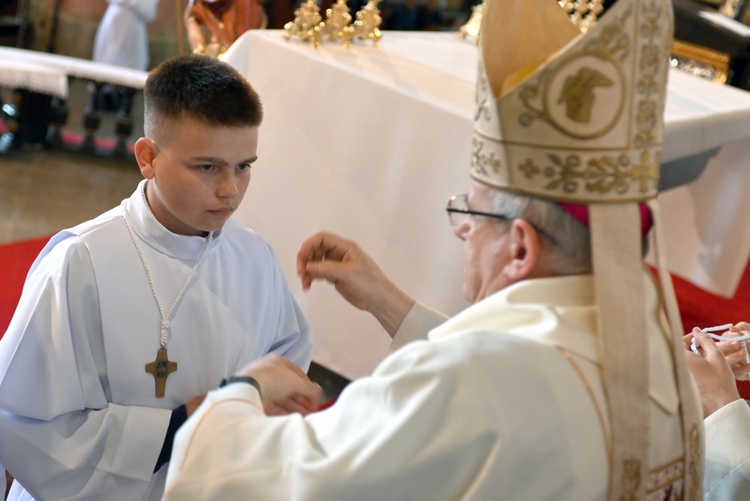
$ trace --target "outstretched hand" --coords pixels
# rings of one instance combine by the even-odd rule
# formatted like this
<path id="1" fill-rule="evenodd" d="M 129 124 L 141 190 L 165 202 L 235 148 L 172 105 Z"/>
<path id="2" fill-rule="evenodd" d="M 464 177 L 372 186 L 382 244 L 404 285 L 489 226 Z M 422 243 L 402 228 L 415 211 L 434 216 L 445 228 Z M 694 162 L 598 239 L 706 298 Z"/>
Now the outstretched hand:
<path id="1" fill-rule="evenodd" d="M 322 391 L 320 386 L 310 381 L 306 374 L 296 365 L 287 359 L 278 355 L 271 354 L 249 364 L 242 369 L 238 374 L 253 377 L 260 385 L 264 410 L 269 415 L 284 415 L 295 412 L 305 415 L 317 410 L 319 406 L 319 401 Z"/>
<path id="2" fill-rule="evenodd" d="M 696 328 L 691 333 L 685 336 L 684 340 L 688 349 L 686 353 L 687 363 L 699 390 L 704 411 L 704 416 L 707 417 L 722 407 L 740 398 L 733 374 L 724 355 L 715 342 L 705 333 Z M 700 354 L 690 352 L 689 347 L 694 337 Z"/>
<path id="3" fill-rule="evenodd" d="M 392 282 L 370 256 L 354 242 L 328 232 L 319 232 L 306 240 L 302 245 L 297 255 L 297 270 L 304 290 L 309 289 L 315 279 L 325 280 L 333 284 L 338 292 L 350 303 L 357 308 L 372 313 L 390 335 L 393 336 L 415 301 Z"/>

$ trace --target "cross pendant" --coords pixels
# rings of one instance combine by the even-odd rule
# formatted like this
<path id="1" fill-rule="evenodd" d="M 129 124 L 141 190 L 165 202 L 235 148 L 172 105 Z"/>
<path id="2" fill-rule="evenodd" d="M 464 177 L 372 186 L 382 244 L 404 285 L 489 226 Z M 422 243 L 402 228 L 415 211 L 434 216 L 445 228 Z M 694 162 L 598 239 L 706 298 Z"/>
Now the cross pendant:
<path id="1" fill-rule="evenodd" d="M 167 378 L 171 373 L 177 371 L 177 362 L 169 361 L 166 348 L 163 347 L 158 350 L 156 358 L 153 362 L 147 363 L 145 367 L 146 372 L 152 374 L 155 380 L 156 394 L 156 398 L 163 398 L 165 394 L 165 389 Z"/>

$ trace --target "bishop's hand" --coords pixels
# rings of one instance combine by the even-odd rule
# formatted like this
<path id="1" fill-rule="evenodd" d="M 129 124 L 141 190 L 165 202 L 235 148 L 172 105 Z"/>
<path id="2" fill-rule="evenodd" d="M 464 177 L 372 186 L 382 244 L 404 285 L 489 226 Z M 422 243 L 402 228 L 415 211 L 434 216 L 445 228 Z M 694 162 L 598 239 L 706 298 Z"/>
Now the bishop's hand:
<path id="1" fill-rule="evenodd" d="M 713 340 L 705 333 L 696 328 L 692 333 L 684 337 L 687 345 L 695 337 L 699 354 L 686 351 L 687 363 L 699 390 L 704 411 L 704 417 L 708 416 L 722 407 L 740 398 L 732 372 L 724 355 Z"/>
<path id="2" fill-rule="evenodd" d="M 721 335 L 726 341 L 717 342 L 717 346 L 725 356 L 729 365 L 737 380 L 747 380 L 750 373 L 750 354 L 748 356 L 747 341 L 739 342 L 732 340 L 735 338 L 746 336 L 750 333 L 750 324 L 743 322 L 739 322 Z"/>
<path id="3" fill-rule="evenodd" d="M 303 289 L 308 290 L 315 279 L 322 279 L 332 283 L 340 294 L 355 307 L 372 313 L 392 338 L 415 300 L 400 289 L 388 278 L 374 260 L 354 242 L 331 233 L 319 232 L 306 240 L 302 245 L 297 255 L 297 271 L 302 283 Z"/>

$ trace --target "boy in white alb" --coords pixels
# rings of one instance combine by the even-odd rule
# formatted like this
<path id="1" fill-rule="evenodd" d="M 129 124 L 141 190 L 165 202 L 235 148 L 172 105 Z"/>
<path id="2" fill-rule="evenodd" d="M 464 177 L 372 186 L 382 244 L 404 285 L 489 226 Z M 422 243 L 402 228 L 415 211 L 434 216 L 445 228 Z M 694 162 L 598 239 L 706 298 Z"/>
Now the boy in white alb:
<path id="1" fill-rule="evenodd" d="M 206 56 L 184 56 L 167 61 L 150 74 L 145 89 L 145 137 L 136 142 L 135 155 L 144 178 L 132 196 L 101 216 L 54 236 L 31 267 L 18 308 L 0 346 L 0 461 L 15 478 L 10 499 L 161 499 L 174 433 L 213 387 L 251 361 L 272 352 L 287 358 L 303 371 L 309 366 L 312 348 L 309 326 L 292 296 L 271 247 L 255 233 L 231 218 L 244 196 L 250 181 L 251 166 L 257 159 L 258 128 L 263 117 L 260 100 L 247 81 L 226 64 Z M 307 412 L 315 408 L 316 393 L 303 396 L 271 395 L 268 412 Z"/>

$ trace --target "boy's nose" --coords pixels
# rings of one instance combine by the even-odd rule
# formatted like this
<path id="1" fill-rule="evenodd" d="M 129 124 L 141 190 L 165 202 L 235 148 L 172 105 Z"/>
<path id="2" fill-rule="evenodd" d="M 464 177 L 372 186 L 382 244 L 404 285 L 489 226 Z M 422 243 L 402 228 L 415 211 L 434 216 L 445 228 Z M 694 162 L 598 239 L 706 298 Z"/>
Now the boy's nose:
<path id="1" fill-rule="evenodd" d="M 232 198 L 237 196 L 239 192 L 236 179 L 231 175 L 226 175 L 222 177 L 217 190 L 217 193 L 220 198 Z"/>

